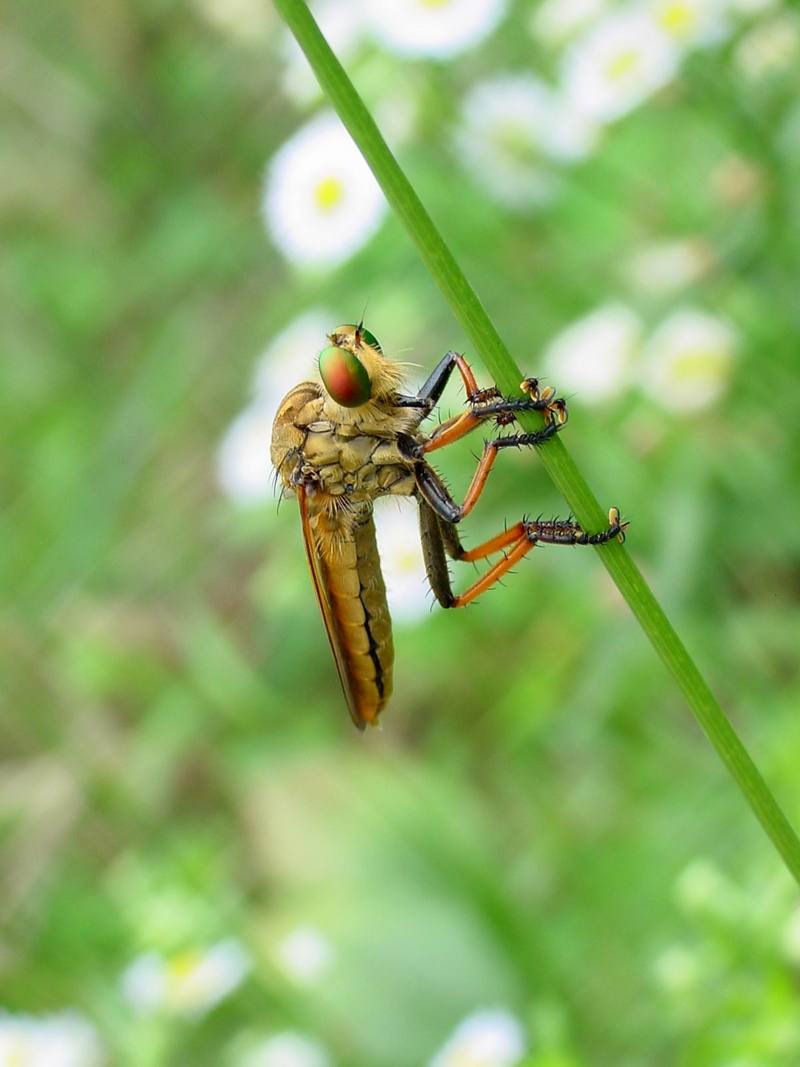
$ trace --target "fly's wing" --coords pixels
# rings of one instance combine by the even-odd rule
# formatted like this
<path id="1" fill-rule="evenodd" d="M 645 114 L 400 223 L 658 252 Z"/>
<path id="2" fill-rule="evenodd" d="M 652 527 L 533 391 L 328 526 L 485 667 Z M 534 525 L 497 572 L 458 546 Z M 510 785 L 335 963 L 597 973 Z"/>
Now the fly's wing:
<path id="1" fill-rule="evenodd" d="M 308 495 L 304 487 L 300 484 L 297 489 L 304 543 L 315 592 L 322 616 L 326 632 L 349 711 L 354 724 L 362 731 L 367 723 L 359 711 L 357 702 L 350 679 L 346 653 L 341 640 L 337 623 L 328 594 L 323 562 L 320 557 L 310 522 Z"/>

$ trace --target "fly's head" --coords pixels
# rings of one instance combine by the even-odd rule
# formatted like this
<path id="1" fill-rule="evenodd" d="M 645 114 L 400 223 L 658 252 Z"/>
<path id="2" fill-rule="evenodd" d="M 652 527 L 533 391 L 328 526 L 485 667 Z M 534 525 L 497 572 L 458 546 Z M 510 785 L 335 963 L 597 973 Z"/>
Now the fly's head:
<path id="1" fill-rule="evenodd" d="M 328 395 L 335 404 L 346 409 L 364 409 L 368 406 L 391 400 L 396 393 L 402 377 L 398 366 L 386 358 L 376 337 L 360 323 L 340 325 L 328 335 L 329 344 L 321 352 L 319 358 L 319 369 L 323 384 Z"/>

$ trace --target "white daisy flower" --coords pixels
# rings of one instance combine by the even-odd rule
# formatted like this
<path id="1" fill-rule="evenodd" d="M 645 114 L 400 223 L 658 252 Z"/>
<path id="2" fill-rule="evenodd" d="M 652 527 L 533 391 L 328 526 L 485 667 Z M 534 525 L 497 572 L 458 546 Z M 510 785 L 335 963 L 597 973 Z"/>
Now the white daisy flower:
<path id="1" fill-rule="evenodd" d="M 642 359 L 642 388 L 665 409 L 678 413 L 689 413 L 710 406 L 722 395 L 728 384 L 737 347 L 737 335 L 729 323 L 711 314 L 692 308 L 682 308 L 672 313 L 656 330 L 647 343 Z"/>
<path id="2" fill-rule="evenodd" d="M 467 1017 L 456 1027 L 451 1036 L 430 1062 L 429 1067 L 513 1067 L 520 1062 L 526 1051 L 526 1041 L 523 1029 L 517 1018 L 505 1009 L 489 1009 L 475 1012 Z"/>
<path id="3" fill-rule="evenodd" d="M 718 42 L 724 38 L 731 28 L 726 18 L 728 0 L 648 0 L 650 12 L 660 30 L 679 47 L 690 47 Z"/>
<path id="4" fill-rule="evenodd" d="M 562 71 L 564 89 L 577 111 L 597 121 L 613 121 L 636 107 L 673 78 L 678 65 L 678 50 L 645 9 L 629 8 L 610 15 L 590 29 L 587 34 L 572 45 L 565 55 Z"/>
<path id="5" fill-rule="evenodd" d="M 800 966 L 800 907 L 795 909 L 784 927 L 782 941 L 784 954 L 789 961 L 795 965 Z"/>
<path id="6" fill-rule="evenodd" d="M 381 0 L 368 5 L 368 16 L 373 32 L 378 41 L 390 51 L 407 56 L 450 57 L 476 45 L 492 32 L 502 19 L 507 7 L 507 0 Z"/>
<path id="7" fill-rule="evenodd" d="M 218 485 L 230 499 L 241 506 L 257 504 L 272 496 L 274 488 L 274 474 L 270 459 L 270 444 L 275 412 L 270 406 L 255 402 L 236 416 L 229 426 L 218 447 L 216 458 L 216 472 Z"/>
<path id="8" fill-rule="evenodd" d="M 0 1067 L 99 1067 L 106 1062 L 96 1031 L 88 1021 L 76 1012 L 68 1011 L 62 1013 L 46 1016 L 15 1015 L 0 1013 Z"/>
<path id="9" fill-rule="evenodd" d="M 757 24 L 744 35 L 736 48 L 734 55 L 734 64 L 747 77 L 756 80 L 791 69 L 796 69 L 800 52 L 800 20 L 794 12 L 787 11 L 776 15 Z"/>
<path id="10" fill-rule="evenodd" d="M 291 1031 L 285 1031 L 268 1038 L 241 1060 L 241 1067 L 332 1067 L 332 1062 L 325 1048 L 315 1040 L 303 1034 Z"/>
<path id="11" fill-rule="evenodd" d="M 302 314 L 275 338 L 258 361 L 254 379 L 254 395 L 251 404 L 233 420 L 218 447 L 216 457 L 217 481 L 226 495 L 236 503 L 245 506 L 258 503 L 274 495 L 274 478 L 269 452 L 273 423 L 280 402 L 292 387 L 302 381 L 314 378 L 316 357 L 325 343 L 326 334 L 337 324 L 333 316 L 320 309 L 313 309 Z"/>
<path id="12" fill-rule="evenodd" d="M 300 926 L 289 932 L 276 946 L 276 955 L 279 966 L 290 979 L 300 985 L 312 984 L 322 977 L 330 968 L 333 955 L 331 944 L 320 931 L 310 926 Z"/>
<path id="13" fill-rule="evenodd" d="M 379 498 L 374 510 L 378 547 L 391 615 L 397 623 L 411 623 L 428 615 L 430 611 L 429 587 L 421 548 L 417 505 L 412 500 L 396 498 Z"/>
<path id="14" fill-rule="evenodd" d="M 141 955 L 132 962 L 122 976 L 122 988 L 125 997 L 136 1010 L 144 1014 L 161 1013 L 168 1015 L 197 1017 L 205 1014 L 233 992 L 243 981 L 250 968 L 250 963 L 241 945 L 233 939 L 226 939 L 202 950 L 187 951 L 167 957 L 154 952 Z"/>
<path id="15" fill-rule="evenodd" d="M 664 295 L 688 286 L 704 276 L 713 265 L 714 259 L 711 247 L 700 237 L 658 242 L 643 247 L 633 254 L 626 270 L 630 282 L 642 292 L 653 295 Z"/>
<path id="16" fill-rule="evenodd" d="M 583 30 L 605 12 L 610 0 L 545 0 L 535 7 L 530 22 L 532 35 L 550 47 L 559 47 Z"/>
<path id="17" fill-rule="evenodd" d="M 288 259 L 300 266 L 332 266 L 346 260 L 368 241 L 380 225 L 386 210 L 386 202 L 371 172 L 344 128 L 332 113 L 325 112 L 304 125 L 272 158 L 267 171 L 262 204 L 264 219 L 274 241 Z"/>
<path id="18" fill-rule="evenodd" d="M 557 386 L 560 393 L 575 393 L 578 401 L 588 404 L 603 403 L 620 395 L 628 384 L 632 365 L 641 341 L 642 326 L 639 318 L 632 310 L 621 304 L 611 303 L 600 307 L 570 325 L 554 338 L 546 348 L 543 359 L 548 375 Z"/>
<path id="19" fill-rule="evenodd" d="M 341 321 L 334 314 L 322 308 L 316 307 L 303 312 L 275 337 L 259 358 L 254 375 L 254 391 L 255 399 L 272 407 L 275 412 L 286 393 L 296 384 L 305 380 L 313 380 L 316 375 L 316 360 L 321 350 L 328 344 L 327 336 Z"/>
<path id="20" fill-rule="evenodd" d="M 586 155 L 594 145 L 597 130 L 585 118 L 574 113 L 554 90 L 532 75 L 520 74 L 492 78 L 473 87 L 462 102 L 461 122 L 455 137 L 455 146 L 464 162 L 498 199 L 513 206 L 522 206 L 547 200 L 555 185 L 555 176 L 549 160 L 571 161 Z"/>
<path id="21" fill-rule="evenodd" d="M 311 6 L 314 17 L 323 34 L 340 61 L 345 62 L 356 52 L 364 37 L 365 17 L 361 0 L 320 0 Z M 322 92 L 310 66 L 302 51 L 293 36 L 287 33 L 284 37 L 282 50 L 285 62 L 281 80 L 282 87 L 287 96 L 300 105 L 307 105 L 321 97 Z M 263 6 L 264 0 L 257 0 Z"/>
<path id="22" fill-rule="evenodd" d="M 218 30 L 244 43 L 262 42 L 272 30 L 276 15 L 260 0 L 193 0 L 195 7 L 204 18 Z"/>

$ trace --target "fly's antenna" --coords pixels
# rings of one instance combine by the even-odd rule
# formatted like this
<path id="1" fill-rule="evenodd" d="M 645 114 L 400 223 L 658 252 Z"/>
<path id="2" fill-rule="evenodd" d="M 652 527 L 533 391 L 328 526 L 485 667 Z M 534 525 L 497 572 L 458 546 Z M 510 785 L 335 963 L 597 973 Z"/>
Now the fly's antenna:
<path id="1" fill-rule="evenodd" d="M 366 299 L 360 320 L 356 328 L 356 336 L 360 341 L 360 335 L 364 325 L 365 317 L 371 296 L 370 294 Z"/>

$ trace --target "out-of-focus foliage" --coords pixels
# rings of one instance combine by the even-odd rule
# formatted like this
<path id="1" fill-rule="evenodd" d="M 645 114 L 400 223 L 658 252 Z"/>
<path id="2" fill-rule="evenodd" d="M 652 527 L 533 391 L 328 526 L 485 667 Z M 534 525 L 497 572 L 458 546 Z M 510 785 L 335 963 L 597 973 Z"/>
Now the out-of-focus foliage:
<path id="1" fill-rule="evenodd" d="M 445 349 L 465 343 L 400 228 L 349 166 L 303 64 L 263 0 L 59 0 L 46 4 L 11 0 L 0 15 L 0 207 L 3 212 L 0 509 L 0 1064 L 238 1067 L 585 1067 L 791 1067 L 800 1061 L 800 921 L 793 887 L 590 552 L 542 548 L 502 587 L 462 614 L 428 609 L 413 546 L 413 516 L 390 510 L 381 523 L 396 624 L 396 692 L 381 731 L 358 737 L 349 725 L 306 572 L 294 503 L 277 508 L 268 481 L 269 418 L 282 392 L 311 373 L 326 329 L 361 316 L 418 381 Z M 800 818 L 800 552 L 798 329 L 800 325 L 800 28 L 793 4 L 758 0 L 719 3 L 457 0 L 379 4 L 327 0 L 322 22 L 520 363 L 568 392 L 573 414 L 564 438 L 602 498 L 631 518 L 630 545 L 795 822 Z M 504 455 L 464 535 L 471 544 L 523 514 L 564 510 L 531 454 Z M 459 492 L 474 465 L 467 445 L 439 463 Z"/>

